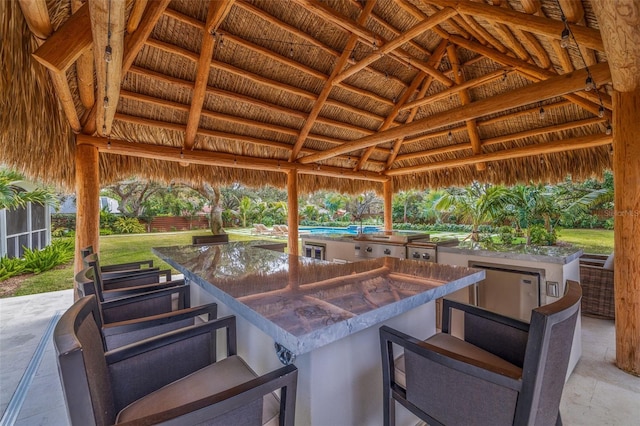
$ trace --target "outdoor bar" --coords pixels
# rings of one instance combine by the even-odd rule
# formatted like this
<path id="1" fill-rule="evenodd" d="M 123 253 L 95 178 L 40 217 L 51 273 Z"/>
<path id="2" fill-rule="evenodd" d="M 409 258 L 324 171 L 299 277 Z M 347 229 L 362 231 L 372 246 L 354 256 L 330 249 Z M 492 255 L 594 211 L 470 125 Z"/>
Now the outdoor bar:
<path id="1" fill-rule="evenodd" d="M 172 419 L 187 425 L 209 421 L 314 425 L 416 424 L 416 416 L 428 424 L 463 424 L 479 410 L 505 424 L 557 424 L 563 383 L 543 379 L 571 375 L 583 352 L 580 307 L 615 319 L 615 366 L 625 374 L 640 377 L 640 143 L 640 0 L 16 0 L 0 2 L 1 46 L 0 164 L 41 182 L 76 194 L 74 302 L 53 332 L 66 406 L 72 424 L 110 423 L 134 417 L 153 424 Z M 405 235 L 393 229 L 393 198 L 398 192 L 480 184 L 512 185 L 598 178 L 608 169 L 613 170 L 615 257 L 589 260 L 607 268 L 606 293 L 591 293 L 581 250 L 565 247 L 495 250 L 470 241 L 455 244 L 421 235 Z M 189 185 L 210 200 L 213 235 L 206 242 L 153 248 L 155 253 L 185 277 L 171 286 L 143 272 L 102 271 L 96 260 L 100 254 L 100 193 L 102 186 L 126 180 Z M 230 242 L 222 229 L 221 185 L 287 188 L 286 244 L 269 241 Z M 376 236 L 305 235 L 300 232 L 300 197 L 321 189 L 356 195 L 375 190 L 383 199 L 383 222 Z M 119 319 L 106 320 L 105 311 L 130 303 L 111 294 L 147 300 L 143 308 L 122 308 Z M 136 329 L 125 349 L 108 347 L 105 335 Z M 156 357 L 163 374 L 143 373 L 130 366 L 149 364 L 128 356 Z M 501 282 L 497 298 L 481 293 L 482 280 Z M 204 306 L 210 310 L 207 321 L 188 316 Z M 6 215 L 0 210 L 0 229 L 5 230 Z M 125 287 L 157 286 L 152 292 Z M 90 248 L 96 253 L 90 259 L 81 252 Z M 81 373 L 85 380 L 68 381 Z"/>

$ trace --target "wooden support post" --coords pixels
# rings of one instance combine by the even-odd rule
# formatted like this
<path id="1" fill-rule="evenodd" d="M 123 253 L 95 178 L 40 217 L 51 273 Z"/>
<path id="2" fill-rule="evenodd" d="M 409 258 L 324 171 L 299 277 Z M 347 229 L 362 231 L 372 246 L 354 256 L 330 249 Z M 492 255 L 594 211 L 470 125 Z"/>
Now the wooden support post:
<path id="1" fill-rule="evenodd" d="M 84 268 L 80 254 L 80 249 L 89 245 L 92 245 L 95 251 L 99 253 L 99 220 L 100 216 L 99 195 L 100 191 L 99 176 L 99 153 L 96 147 L 85 144 L 76 145 L 76 169 L 75 173 L 77 214 L 76 215 L 76 229 L 74 275 Z M 77 300 L 77 289 L 74 296 Z"/>
<path id="2" fill-rule="evenodd" d="M 616 363 L 619 368 L 632 374 L 640 376 L 640 196 L 640 146 L 637 142 L 637 136 L 640 132 L 640 121 L 636 120 L 640 106 L 640 87 L 632 92 L 614 92 L 613 123 L 614 149 L 614 157 L 613 161 L 615 205 L 614 239 L 615 263 L 614 270 L 616 345 Z"/>
<path id="3" fill-rule="evenodd" d="M 615 247 L 614 278 L 616 321 L 616 363 L 619 368 L 634 375 L 640 375 L 640 274 L 640 171 L 637 166 L 640 159 L 640 147 L 637 143 L 637 136 L 640 131 L 640 123 L 637 119 L 640 103 L 640 47 L 638 35 L 640 0 L 618 0 L 612 5 L 606 2 L 593 2 L 593 9 L 604 37 L 603 41 L 611 71 L 614 91 L 613 104 L 614 188 L 615 214 L 614 231 Z"/>
<path id="4" fill-rule="evenodd" d="M 390 179 L 383 183 L 383 199 L 384 207 L 383 205 L 384 217 L 384 232 L 391 232 L 393 227 L 392 214 L 393 185 L 393 181 Z"/>
<path id="5" fill-rule="evenodd" d="M 298 173 L 296 169 L 292 169 L 287 172 L 288 211 L 288 222 L 287 224 L 289 229 L 288 236 L 288 253 L 292 255 L 299 255 L 298 230 Z"/>

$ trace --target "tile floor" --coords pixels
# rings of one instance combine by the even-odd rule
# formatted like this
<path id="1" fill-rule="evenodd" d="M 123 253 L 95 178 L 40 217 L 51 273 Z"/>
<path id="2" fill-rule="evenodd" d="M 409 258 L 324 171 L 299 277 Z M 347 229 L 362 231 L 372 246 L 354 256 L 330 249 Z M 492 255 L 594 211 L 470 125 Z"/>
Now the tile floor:
<path id="1" fill-rule="evenodd" d="M 0 412 L 2 416 L 0 426 L 29 425 L 64 426 L 68 425 L 50 334 L 57 318 L 72 302 L 72 290 L 30 296 L 0 299 Z M 561 404 L 564 425 L 589 426 L 603 425 L 628 426 L 640 424 L 640 379 L 623 372 L 614 367 L 615 349 L 614 325 L 612 321 L 582 317 L 583 356 L 565 387 Z"/>

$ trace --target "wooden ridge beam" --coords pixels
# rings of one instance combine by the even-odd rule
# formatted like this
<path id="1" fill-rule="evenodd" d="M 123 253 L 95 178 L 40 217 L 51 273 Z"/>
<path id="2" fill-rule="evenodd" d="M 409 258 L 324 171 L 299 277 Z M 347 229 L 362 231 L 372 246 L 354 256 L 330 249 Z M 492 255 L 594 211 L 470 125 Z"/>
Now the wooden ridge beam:
<path id="1" fill-rule="evenodd" d="M 386 171 L 384 175 L 391 176 L 396 176 L 436 170 L 455 167 L 460 167 L 484 162 L 497 161 L 563 152 L 581 149 L 588 149 L 611 144 L 613 140 L 613 136 L 604 134 L 592 135 L 543 143 L 504 150 L 492 153 L 488 153 L 470 157 L 448 160 L 422 165 L 396 169 Z"/>
<path id="2" fill-rule="evenodd" d="M 329 96 L 335 84 L 339 83 L 338 78 L 342 69 L 346 65 L 350 55 L 358 40 L 357 36 L 352 34 L 349 38 L 344 48 L 343 52 L 335 64 L 331 74 L 325 83 L 321 92 L 318 96 L 293 146 L 289 159 L 290 162 L 295 161 L 308 135 L 316 121 L 320 112 Z M 357 19 L 357 24 L 364 24 L 376 3 L 376 0 L 371 0 L 364 8 Z"/>
<path id="3" fill-rule="evenodd" d="M 92 109 L 96 112 L 90 116 L 90 127 L 94 125 L 105 135 L 110 134 L 112 123 L 117 107 L 122 78 L 124 46 L 126 0 L 96 0 L 88 2 L 91 20 L 91 30 L 93 34 L 93 48 L 96 78 L 98 102 L 95 103 Z M 105 58 L 106 47 L 110 45 L 111 53 L 109 63 Z M 98 103 L 102 107 L 98 113 Z"/>
<path id="4" fill-rule="evenodd" d="M 553 39 L 560 40 L 562 31 L 565 27 L 563 22 L 543 17 L 528 14 L 502 8 L 496 8 L 488 4 L 457 0 L 423 0 L 429 3 L 442 7 L 450 7 L 456 9 L 460 14 L 480 17 L 484 19 L 496 21 L 526 31 Z M 570 25 L 571 30 L 579 45 L 583 45 L 592 49 L 599 51 L 604 52 L 604 45 L 599 30 L 577 25 Z"/>
<path id="5" fill-rule="evenodd" d="M 307 166 L 291 163 L 285 161 L 237 155 L 220 152 L 197 150 L 184 151 L 180 148 L 149 144 L 135 143 L 120 140 L 103 138 L 80 134 L 77 138 L 77 144 L 82 145 L 88 145 L 96 147 L 99 152 L 108 154 L 121 155 L 157 160 L 195 164 L 246 169 L 256 169 L 275 172 L 287 172 L 291 170 L 296 170 L 300 173 L 342 178 L 355 179 L 379 182 L 386 182 L 388 178 L 377 173 L 369 172 L 354 172 L 348 169 L 324 166 Z"/>
<path id="6" fill-rule="evenodd" d="M 300 158 L 298 161 L 304 164 L 325 160 L 334 156 L 380 144 L 402 136 L 411 136 L 421 132 L 467 120 L 476 118 L 551 98 L 581 90 L 587 75 L 586 70 L 579 70 L 569 74 L 556 77 L 492 97 L 480 100 L 469 105 L 459 107 L 430 116 L 406 125 L 399 126 L 392 129 L 359 139 L 325 151 L 321 153 Z M 597 64 L 590 69 L 592 77 L 598 81 L 605 83 L 611 81 L 611 73 L 607 64 Z"/>
<path id="7" fill-rule="evenodd" d="M 353 75 L 381 58 L 381 56 L 390 53 L 408 41 L 414 38 L 456 14 L 454 9 L 446 8 L 427 18 L 404 33 L 392 40 L 379 47 L 377 51 L 375 51 L 336 76 L 335 81 L 337 83 Z"/>
<path id="8" fill-rule="evenodd" d="M 194 84 L 190 109 L 188 118 L 183 146 L 184 150 L 190 150 L 194 148 L 195 144 L 195 139 L 207 90 L 208 79 L 211 67 L 210 66 L 215 47 L 215 41 L 212 35 L 225 18 L 230 11 L 234 3 L 234 0 L 227 0 L 223 1 L 213 0 L 209 0 L 207 20 L 203 31 L 201 49 L 199 59 L 197 65 L 196 78 Z"/>

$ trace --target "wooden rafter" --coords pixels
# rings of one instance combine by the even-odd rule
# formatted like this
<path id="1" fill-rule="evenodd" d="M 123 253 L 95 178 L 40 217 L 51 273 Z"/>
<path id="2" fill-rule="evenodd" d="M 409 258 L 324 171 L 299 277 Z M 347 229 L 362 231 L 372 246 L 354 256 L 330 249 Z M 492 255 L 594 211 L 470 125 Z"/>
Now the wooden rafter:
<path id="1" fill-rule="evenodd" d="M 320 167 L 308 165 L 301 165 L 284 161 L 230 154 L 222 152 L 205 151 L 196 149 L 184 152 L 179 148 L 159 145 L 141 144 L 131 144 L 130 142 L 78 134 L 77 143 L 96 147 L 102 153 L 113 154 L 166 161 L 205 165 L 270 171 L 277 172 L 287 172 L 291 170 L 296 170 L 300 173 L 349 179 L 357 179 L 378 182 L 386 182 L 388 178 L 372 172 L 356 172 L 346 169 L 324 166 Z"/>
<path id="2" fill-rule="evenodd" d="M 433 81 L 433 76 L 419 75 L 414 79 L 415 88 L 406 91 L 401 98 L 396 106 L 391 112 L 387 120 L 377 131 L 383 131 L 390 127 L 384 124 L 391 123 L 400 112 L 402 108 L 412 96 L 414 91 L 420 84 L 423 79 L 424 81 L 416 98 L 423 98 Z M 445 53 L 447 44 L 446 40 L 442 40 L 433 53 L 429 61 L 430 65 L 435 66 L 441 61 Z M 388 157 L 386 168 L 390 165 L 397 154 L 404 139 L 399 137 L 394 143 Z M 372 146 L 366 150 L 358 164 L 358 168 L 362 168 L 366 160 L 367 162 L 376 147 Z M 416 115 L 418 108 L 412 110 L 405 123 L 411 123 Z"/>
<path id="3" fill-rule="evenodd" d="M 467 1 L 453 0 L 423 0 L 429 3 L 442 7 L 451 7 L 457 10 L 460 14 L 480 17 L 497 22 L 504 23 L 516 28 L 553 39 L 560 40 L 564 24 L 560 21 L 519 12 L 502 8 L 496 8 L 487 4 Z M 599 31 L 597 30 L 578 25 L 570 25 L 571 30 L 579 44 L 598 51 L 604 51 L 604 46 Z"/>
<path id="4" fill-rule="evenodd" d="M 558 0 L 563 13 L 569 23 L 583 26 L 585 23 L 585 12 L 581 1 L 571 0 Z M 598 62 L 594 50 L 587 47 L 581 44 L 578 44 L 578 48 L 585 63 L 584 66 L 591 66 Z"/>
<path id="5" fill-rule="evenodd" d="M 473 155 L 480 155 L 482 152 L 482 144 L 475 119 L 470 119 L 465 122 L 472 149 Z M 457 54 L 455 45 L 449 45 L 447 48 L 447 53 L 454 72 L 455 79 L 457 84 L 463 84 L 464 78 L 462 71 L 459 67 Z M 462 106 L 468 105 L 472 103 L 470 96 L 467 89 L 465 89 L 458 92 Z M 478 162 L 476 165 L 476 170 L 481 171 L 486 170 L 486 164 L 482 162 Z"/>
<path id="6" fill-rule="evenodd" d="M 19 4 L 29 28 L 35 37 L 43 41 L 47 39 L 52 34 L 53 30 L 46 3 L 46 0 L 19 0 Z"/>
<path id="7" fill-rule="evenodd" d="M 524 45 L 529 48 L 540 64 L 541 68 L 548 69 L 552 69 L 553 65 L 547 52 L 534 35 L 528 31 L 524 31 L 518 28 L 513 28 L 513 31 L 519 38 Z M 506 2 L 494 2 L 494 6 L 499 7 L 503 7 L 508 9 L 512 9 L 510 3 L 505 1 Z"/>
<path id="8" fill-rule="evenodd" d="M 130 34 L 136 31 L 142 19 L 143 14 L 147 5 L 148 0 L 134 0 L 134 4 L 130 15 L 127 24 L 127 33 Z"/>
<path id="9" fill-rule="evenodd" d="M 456 14 L 455 10 L 449 8 L 445 8 L 416 25 L 401 35 L 379 47 L 379 49 L 361 60 L 356 64 L 350 67 L 336 76 L 335 80 L 339 82 L 353 75 L 367 66 L 381 58 L 381 56 L 392 52 L 408 41 L 423 33 L 443 21 Z M 434 71 L 440 73 L 431 65 L 427 63 Z M 448 79 L 443 74 L 443 78 Z"/>
<path id="10" fill-rule="evenodd" d="M 184 150 L 189 150 L 194 148 L 196 135 L 201 116 L 201 113 L 207 89 L 207 84 L 211 66 L 210 66 L 215 46 L 215 41 L 212 35 L 228 14 L 233 6 L 234 0 L 210 0 L 209 2 L 207 19 L 202 38 L 201 50 L 197 67 L 197 72 L 193 90 L 192 100 L 186 127 L 185 137 L 183 146 Z"/>
<path id="11" fill-rule="evenodd" d="M 367 42 L 379 46 L 385 44 L 387 40 L 363 26 L 358 24 L 347 18 L 340 16 L 327 6 L 315 0 L 293 0 L 308 8 L 312 12 L 343 29 L 348 32 L 355 34 Z M 441 73 L 420 59 L 410 54 L 401 48 L 398 48 L 390 52 L 389 56 L 398 60 L 406 66 L 412 66 L 432 76 L 448 87 L 454 84 L 452 81 Z"/>
<path id="12" fill-rule="evenodd" d="M 338 79 L 341 71 L 346 64 L 353 49 L 359 39 L 355 34 L 350 36 L 346 44 L 343 52 L 336 63 L 332 72 L 315 102 L 295 142 L 290 155 L 289 161 L 294 161 L 297 157 L 305 141 L 319 114 L 330 94 L 335 84 L 341 82 Z M 364 24 L 376 3 L 375 1 L 370 1 L 363 10 L 357 20 L 357 24 Z"/>
<path id="13" fill-rule="evenodd" d="M 84 51 L 77 60 L 76 65 L 76 71 L 80 101 L 86 109 L 92 108 L 95 102 L 94 71 L 94 57 L 92 48 Z M 71 5 L 72 9 L 72 13 L 76 13 L 84 4 L 80 0 L 72 0 Z"/>
<path id="14" fill-rule="evenodd" d="M 418 121 L 346 143 L 341 146 L 326 150 L 321 153 L 299 158 L 299 162 L 306 164 L 324 160 L 338 155 L 390 141 L 401 136 L 408 136 L 440 127 L 502 111 L 574 92 L 582 89 L 587 75 L 586 70 L 578 70 L 568 75 L 563 75 L 495 96 L 483 99 L 466 106 L 454 108 L 422 119 Z M 594 80 L 604 83 L 611 81 L 611 73 L 607 64 L 599 64 L 589 69 Z"/>
<path id="15" fill-rule="evenodd" d="M 549 126 L 525 131 L 521 132 L 508 134 L 483 140 L 482 145 L 483 147 L 512 142 L 517 140 L 540 135 L 559 132 L 581 127 L 602 123 L 607 120 L 603 118 L 592 118 L 588 119 L 570 122 L 558 125 Z M 410 160 L 420 158 L 426 158 L 441 154 L 453 153 L 472 149 L 468 143 L 458 143 L 460 144 L 449 145 L 424 151 L 420 151 L 416 152 L 399 155 L 397 158 L 398 161 Z"/>
<path id="16" fill-rule="evenodd" d="M 437 162 L 416 166 L 389 170 L 384 173 L 388 176 L 396 176 L 436 170 L 442 169 L 476 164 L 482 162 L 497 161 L 563 152 L 581 149 L 586 149 L 611 144 L 613 140 L 612 135 L 600 134 L 593 135 L 531 145 L 468 157 Z"/>

